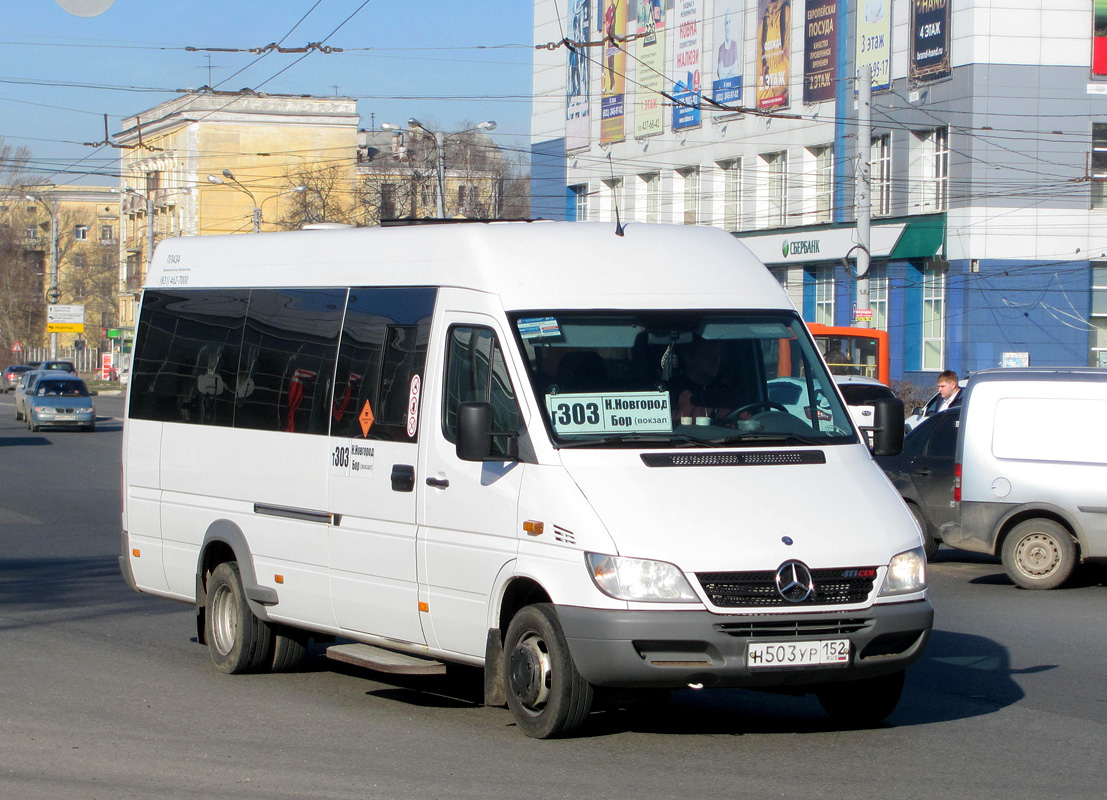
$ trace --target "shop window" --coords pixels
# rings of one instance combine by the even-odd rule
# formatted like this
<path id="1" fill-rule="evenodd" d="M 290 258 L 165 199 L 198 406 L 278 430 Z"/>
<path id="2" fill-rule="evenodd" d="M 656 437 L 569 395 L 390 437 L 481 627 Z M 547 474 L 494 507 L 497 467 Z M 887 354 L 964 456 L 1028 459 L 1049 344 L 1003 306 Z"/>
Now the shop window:
<path id="1" fill-rule="evenodd" d="M 1091 323 L 1091 330 L 1090 343 L 1091 349 L 1089 365 L 1099 367 L 1107 367 L 1107 262 L 1092 262 Z"/>
<path id="2" fill-rule="evenodd" d="M 833 265 L 818 265 L 815 269 L 815 323 L 830 326 L 835 325 L 834 302 L 835 298 L 834 271 Z"/>

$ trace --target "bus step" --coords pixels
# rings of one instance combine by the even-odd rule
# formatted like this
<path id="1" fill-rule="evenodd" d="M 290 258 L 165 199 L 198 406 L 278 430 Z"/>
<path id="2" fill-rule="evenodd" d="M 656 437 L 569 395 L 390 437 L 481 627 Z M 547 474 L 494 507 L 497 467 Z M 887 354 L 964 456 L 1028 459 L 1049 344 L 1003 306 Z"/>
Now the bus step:
<path id="1" fill-rule="evenodd" d="M 446 664 L 435 660 L 401 653 L 361 643 L 333 645 L 326 650 L 326 656 L 335 660 L 384 673 L 416 675 L 446 674 Z"/>

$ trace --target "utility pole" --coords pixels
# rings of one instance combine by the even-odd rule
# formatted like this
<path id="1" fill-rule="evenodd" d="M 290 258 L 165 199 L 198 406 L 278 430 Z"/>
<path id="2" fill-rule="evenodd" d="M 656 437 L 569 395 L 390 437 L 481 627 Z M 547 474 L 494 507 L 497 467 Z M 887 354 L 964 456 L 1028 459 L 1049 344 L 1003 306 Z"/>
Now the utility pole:
<path id="1" fill-rule="evenodd" d="M 51 216 L 51 265 L 50 286 L 47 299 L 50 304 L 57 304 L 60 299 L 60 292 L 58 283 L 59 263 L 58 240 L 58 216 L 59 204 L 57 199 L 53 199 L 50 206 Z M 52 331 L 50 337 L 50 354 L 51 360 L 57 360 L 58 335 L 56 331 Z"/>
<path id="2" fill-rule="evenodd" d="M 857 299 L 855 323 L 858 327 L 870 327 L 871 314 L 869 269 L 870 265 L 870 250 L 871 186 L 870 179 L 871 135 L 871 65 L 861 67 L 859 78 L 858 103 L 856 193 L 856 226 L 858 243 L 856 264 L 857 286 Z"/>
<path id="3" fill-rule="evenodd" d="M 443 132 L 435 131 L 434 138 L 436 149 L 437 193 L 436 198 L 436 211 L 439 219 L 445 219 L 445 140 Z"/>

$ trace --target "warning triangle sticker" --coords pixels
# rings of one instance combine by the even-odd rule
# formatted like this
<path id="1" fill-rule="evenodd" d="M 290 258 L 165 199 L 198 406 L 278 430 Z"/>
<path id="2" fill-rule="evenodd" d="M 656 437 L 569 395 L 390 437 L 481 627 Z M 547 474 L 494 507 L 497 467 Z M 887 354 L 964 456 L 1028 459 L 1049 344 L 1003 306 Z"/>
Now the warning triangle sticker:
<path id="1" fill-rule="evenodd" d="M 375 418 L 368 400 L 367 399 L 358 417 L 358 420 L 364 437 L 367 437 Z"/>

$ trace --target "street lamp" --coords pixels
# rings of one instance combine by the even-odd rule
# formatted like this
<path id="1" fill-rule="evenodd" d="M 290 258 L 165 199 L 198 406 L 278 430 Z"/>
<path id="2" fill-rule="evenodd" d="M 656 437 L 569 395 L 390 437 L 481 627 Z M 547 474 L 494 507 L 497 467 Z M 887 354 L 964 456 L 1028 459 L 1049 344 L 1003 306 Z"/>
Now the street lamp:
<path id="1" fill-rule="evenodd" d="M 253 207 L 252 217 L 253 219 L 253 232 L 259 233 L 261 224 L 261 210 L 252 192 L 239 182 L 227 167 L 222 171 L 222 175 L 232 183 L 228 183 L 215 175 L 208 175 L 207 181 L 214 184 L 230 186 L 243 192 L 249 196 Z"/>
<path id="2" fill-rule="evenodd" d="M 38 195 L 28 195 L 24 196 L 27 201 L 35 201 L 42 205 L 50 214 L 51 224 L 51 241 L 50 245 L 51 257 L 50 284 L 47 294 L 47 300 L 50 305 L 57 304 L 60 299 L 60 293 L 58 281 L 59 264 L 58 243 L 58 217 L 59 203 L 56 197 L 52 197 L 49 205 Z M 57 331 L 52 331 L 50 335 L 51 360 L 55 360 L 57 356 Z"/>
<path id="3" fill-rule="evenodd" d="M 287 194 L 306 191 L 307 186 L 301 184 L 286 191 L 277 193 L 265 198 L 259 203 L 252 192 L 237 180 L 229 169 L 223 169 L 222 174 L 230 183 L 214 175 L 208 175 L 207 180 L 212 184 L 229 186 L 238 189 L 249 196 L 253 206 L 252 216 L 254 233 L 260 233 L 262 221 L 262 207 L 265 201 Z"/>
<path id="4" fill-rule="evenodd" d="M 408 118 L 408 129 L 412 132 L 418 132 L 434 140 L 436 151 L 437 190 L 436 195 L 436 212 L 439 219 L 445 219 L 445 142 L 447 134 L 441 131 L 431 131 L 425 127 L 416 118 Z M 479 130 L 491 131 L 497 127 L 497 123 L 493 121 L 484 121 L 475 126 L 449 135 L 456 136 Z M 384 131 L 398 131 L 402 130 L 399 126 L 389 123 L 382 123 L 380 128 Z"/>

